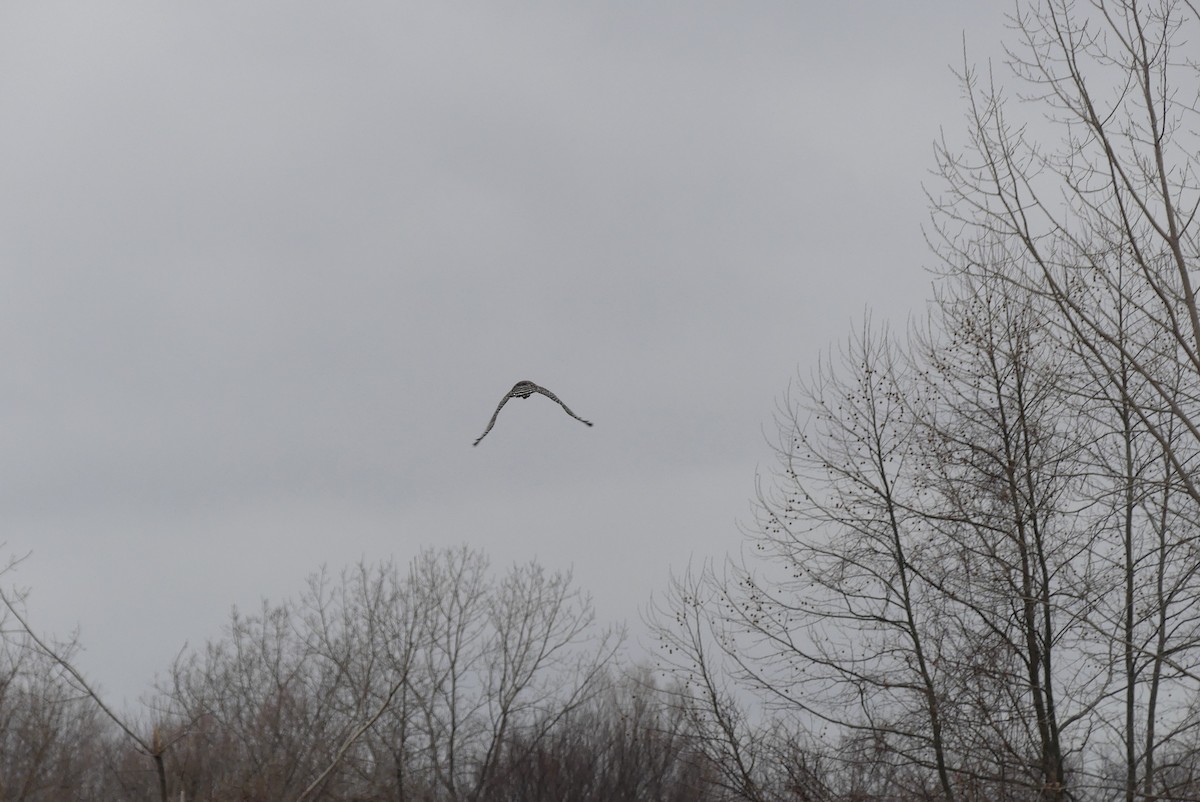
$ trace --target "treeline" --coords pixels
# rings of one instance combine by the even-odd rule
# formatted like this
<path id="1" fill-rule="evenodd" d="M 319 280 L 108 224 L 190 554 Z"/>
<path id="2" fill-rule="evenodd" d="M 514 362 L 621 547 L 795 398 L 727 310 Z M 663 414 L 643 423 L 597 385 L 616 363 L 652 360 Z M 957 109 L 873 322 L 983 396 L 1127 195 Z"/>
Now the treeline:
<path id="1" fill-rule="evenodd" d="M 647 670 L 632 670 L 618 658 L 619 633 L 596 626 L 590 602 L 563 573 L 548 573 L 535 564 L 517 565 L 498 577 L 482 554 L 466 549 L 425 551 L 404 570 L 391 563 L 311 576 L 301 597 L 244 614 L 234 610 L 221 638 L 180 656 L 156 689 L 140 721 L 101 707 L 102 699 L 72 667 L 74 646 L 35 640 L 20 600 L 8 593 L 0 655 L 0 800 L 420 800 L 718 800 L 732 797 L 684 710 Z"/>

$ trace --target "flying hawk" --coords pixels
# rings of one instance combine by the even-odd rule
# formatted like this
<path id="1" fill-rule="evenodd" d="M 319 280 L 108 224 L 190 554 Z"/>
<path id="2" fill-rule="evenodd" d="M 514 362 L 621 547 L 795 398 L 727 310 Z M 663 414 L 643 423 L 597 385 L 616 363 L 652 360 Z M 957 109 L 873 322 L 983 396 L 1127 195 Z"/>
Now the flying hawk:
<path id="1" fill-rule="evenodd" d="M 519 382 L 502 398 L 484 432 L 474 443 L 475 447 L 491 431 L 501 410 L 510 398 L 526 399 L 536 392 L 544 395 L 561 406 L 567 414 L 590 427 L 592 423 L 579 417 L 574 413 L 551 391 L 528 380 L 524 380 Z"/>

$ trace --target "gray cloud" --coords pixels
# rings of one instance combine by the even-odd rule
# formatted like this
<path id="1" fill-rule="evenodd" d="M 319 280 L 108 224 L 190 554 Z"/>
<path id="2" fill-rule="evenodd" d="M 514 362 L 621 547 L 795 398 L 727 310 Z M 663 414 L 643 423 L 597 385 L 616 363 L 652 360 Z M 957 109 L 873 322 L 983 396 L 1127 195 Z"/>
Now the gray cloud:
<path id="1" fill-rule="evenodd" d="M 538 556 L 555 567 L 573 564 L 608 615 L 632 617 L 672 564 L 738 547 L 735 520 L 746 515 L 756 465 L 772 458 L 761 433 L 797 365 L 803 372 L 867 305 L 902 319 L 926 297 L 923 181 L 939 126 L 956 127 L 958 91 L 946 66 L 960 58 L 963 29 L 988 49 L 999 32 L 1000 13 L 940 2 L 855 8 L 795 3 L 448 7 L 442 4 L 212 3 L 176 7 L 132 3 L 7 5 L 0 17 L 0 333 L 6 368 L 0 381 L 0 506 L 9 553 L 34 552 L 16 579 L 33 587 L 32 618 L 46 630 L 83 629 L 85 669 L 128 698 L 182 646 L 215 634 L 230 604 L 291 594 L 318 564 L 410 555 L 423 545 L 469 541 L 502 562 Z M 589 431 L 534 400 L 513 406 L 479 449 L 470 449 L 501 394 L 522 377 L 550 386 L 597 427 Z"/>

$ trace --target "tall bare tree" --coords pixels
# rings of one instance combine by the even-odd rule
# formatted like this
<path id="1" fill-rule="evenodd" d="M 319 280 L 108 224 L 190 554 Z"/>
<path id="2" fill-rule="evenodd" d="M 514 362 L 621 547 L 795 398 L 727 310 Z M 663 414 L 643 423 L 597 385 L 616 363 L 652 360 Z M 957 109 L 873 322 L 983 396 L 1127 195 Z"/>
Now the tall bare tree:
<path id="1" fill-rule="evenodd" d="M 1085 617 L 1092 658 L 1110 669 L 1119 710 L 1106 703 L 1095 717 L 1097 732 L 1119 749 L 1120 787 L 1125 800 L 1173 793 L 1159 769 L 1159 753 L 1177 754 L 1193 736 L 1196 720 L 1178 700 L 1194 698 L 1199 661 L 1196 649 L 1196 523 L 1200 515 L 1200 361 L 1196 271 L 1200 266 L 1200 181 L 1199 70 L 1194 52 L 1200 20 L 1194 2 L 1118 0 L 1081 3 L 1046 0 L 1016 5 L 1012 20 L 1016 38 L 1006 58 L 1016 78 L 1018 106 L 995 78 L 964 67 L 961 77 L 967 102 L 967 143 L 962 149 L 942 142 L 938 160 L 942 181 L 934 196 L 936 244 L 952 271 L 985 272 L 1039 299 L 1047 308 L 1046 321 L 1061 351 L 1073 355 L 1075 370 L 1061 379 L 1074 393 L 1073 411 L 1095 436 L 1089 455 L 1094 540 L 1088 543 L 1090 600 Z M 1172 694 L 1175 704 L 1163 706 L 1163 693 Z M 1043 113 L 1021 117 L 1026 108 Z"/>
<path id="2" fill-rule="evenodd" d="M 1185 0 L 1094 0 L 1090 4 L 1045 0 L 1017 6 L 1012 20 L 1019 41 L 1007 52 L 1023 98 L 1045 113 L 1042 123 L 1011 120 L 1011 106 L 1001 88 L 966 68 L 961 76 L 968 104 L 968 144 L 962 151 L 944 142 L 938 150 L 942 189 L 934 198 L 937 245 L 951 265 L 985 267 L 995 260 L 979 259 L 980 242 L 998 242 L 1012 254 L 1000 276 L 1048 299 L 1060 312 L 1053 319 L 1065 344 L 1087 356 L 1114 389 L 1126 387 L 1128 408 L 1170 453 L 1178 450 L 1167 435 L 1167 420 L 1200 444 L 1200 400 L 1195 379 L 1200 373 L 1200 324 L 1194 275 L 1200 255 L 1197 214 L 1200 203 L 1200 132 L 1197 128 L 1200 69 L 1191 50 L 1200 27 L 1196 6 Z M 1200 503 L 1200 491 L 1186 452 L 1168 458 L 1183 490 Z M 1160 369 L 1163 355 L 1188 367 L 1182 375 Z"/>

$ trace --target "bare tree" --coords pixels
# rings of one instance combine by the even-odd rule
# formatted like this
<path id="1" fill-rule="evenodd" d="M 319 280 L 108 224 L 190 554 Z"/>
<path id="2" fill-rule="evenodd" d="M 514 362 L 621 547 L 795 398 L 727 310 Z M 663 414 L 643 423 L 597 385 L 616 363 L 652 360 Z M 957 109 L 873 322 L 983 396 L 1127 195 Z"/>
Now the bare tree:
<path id="1" fill-rule="evenodd" d="M 181 655 L 173 666 L 162 706 L 174 721 L 193 722 L 187 738 L 181 743 L 176 759 L 179 782 L 188 795 L 202 797 L 235 794 L 247 799 L 282 800 L 297 796 L 329 759 L 341 738 L 352 725 L 338 710 L 339 675 L 336 667 L 314 658 L 306 642 L 296 633 L 293 605 L 263 603 L 258 613 L 248 615 L 234 609 L 223 638 L 208 643 L 202 651 Z"/>
<path id="2" fill-rule="evenodd" d="M 483 554 L 463 548 L 422 552 L 404 572 L 390 562 L 377 566 L 360 564 L 336 576 L 318 571 L 298 601 L 264 606 L 256 616 L 234 611 L 224 637 L 177 661 L 163 705 L 182 721 L 195 722 L 176 759 L 181 787 L 192 797 L 231 794 L 254 799 L 351 798 L 364 792 L 382 798 L 484 799 L 508 767 L 521 762 L 512 749 L 534 750 L 560 720 L 587 700 L 618 642 L 610 633 L 596 632 L 589 600 L 573 587 L 569 574 L 549 573 L 535 564 L 516 566 L 496 581 Z"/>
<path id="3" fill-rule="evenodd" d="M 678 706 L 654 682 L 648 670 L 625 674 L 609 671 L 595 679 L 596 691 L 586 702 L 561 718 L 532 749 L 520 735 L 504 751 L 509 765 L 498 773 L 497 781 L 490 786 L 484 798 L 496 802 L 631 802 L 650 799 L 668 802 L 705 802 L 726 797 L 715 794 L 714 775 L 717 769 L 695 750 L 696 740 Z"/>
<path id="4" fill-rule="evenodd" d="M 498 778 L 503 745 L 518 741 L 532 750 L 560 717 L 564 717 L 591 693 L 591 680 L 613 655 L 619 640 L 612 632 L 592 633 L 593 617 L 590 600 L 572 587 L 569 574 L 548 574 L 536 564 L 514 566 L 498 584 L 487 579 L 487 562 L 480 554 L 465 550 L 423 553 L 413 564 L 409 582 L 431 596 L 420 627 L 426 638 L 414 661 L 418 678 L 411 688 L 416 716 L 414 730 L 420 744 L 416 764 L 451 799 L 480 799 Z"/>
<path id="5" fill-rule="evenodd" d="M 729 675 L 737 664 L 727 656 L 734 643 L 733 636 L 713 614 L 713 607 L 720 603 L 723 592 L 709 565 L 697 574 L 689 568 L 683 575 L 672 576 L 666 593 L 648 607 L 645 618 L 659 645 L 658 670 L 668 678 L 669 684 L 660 692 L 687 724 L 685 732 L 694 742 L 694 747 L 714 769 L 711 782 L 738 799 L 760 802 L 769 798 L 769 790 L 764 787 L 764 759 L 767 750 L 760 721 L 753 721 L 748 699 L 739 699 L 736 686 Z"/>
<path id="6" fill-rule="evenodd" d="M 337 667 L 339 679 L 340 715 L 359 723 L 346 737 L 327 768 L 302 793 L 300 799 L 317 789 L 345 760 L 348 772 L 380 793 L 392 788 L 404 800 L 406 755 L 405 744 L 409 721 L 413 662 L 424 637 L 418 625 L 424 616 L 422 605 L 430 603 L 430 597 L 402 580 L 396 565 L 390 561 L 374 567 L 361 563 L 345 571 L 334 582 L 324 569 L 311 577 L 301 603 L 304 636 L 313 654 Z M 368 733 L 377 728 L 383 729 L 386 722 L 399 722 L 392 732 L 394 744 L 385 748 L 371 740 Z"/>
<path id="7" fill-rule="evenodd" d="M 156 727 L 148 739 L 139 734 L 135 724 L 106 704 L 100 694 L 76 667 L 72 661 L 79 644 L 73 639 L 64 643 L 57 643 L 37 634 L 27 621 L 23 610 L 26 592 L 0 588 L 0 602 L 8 619 L 16 623 L 21 641 L 21 649 L 35 652 L 34 662 L 52 670 L 49 680 L 45 674 L 35 682 L 50 696 L 26 697 L 45 712 L 67 712 L 62 708 L 85 698 L 128 738 L 141 754 L 150 757 L 156 774 L 158 796 L 165 802 L 167 798 L 167 779 L 164 756 L 172 741 L 163 738 Z M 21 793 L 29 794 L 38 776 L 40 765 L 47 755 L 46 749 L 54 745 L 54 732 L 43 728 L 41 735 L 46 740 L 34 748 L 31 765 L 26 768 L 26 784 Z M 11 680 L 17 676 L 23 660 L 15 660 L 11 668 L 10 679 L 1 690 L 7 693 L 21 691 L 20 686 L 14 687 Z M 21 560 L 12 558 L 0 572 L 1 576 L 13 570 Z M 6 632 L 2 642 L 7 652 L 10 642 Z M 17 751 L 18 756 L 25 753 Z"/>
<path id="8" fill-rule="evenodd" d="M 913 379 L 905 359 L 886 334 L 877 334 L 868 326 L 848 344 L 838 363 L 828 361 L 780 420 L 780 484 L 759 494 L 762 517 L 754 537 L 757 551 L 775 565 L 735 569 L 725 591 L 730 621 L 760 642 L 757 649 L 741 649 L 736 657 L 741 675 L 780 704 L 800 711 L 817 729 L 845 737 L 868 731 L 911 764 L 931 768 L 936 790 L 922 784 L 911 792 L 955 798 L 936 657 L 941 648 L 929 623 L 937 613 L 919 569 L 928 529 L 919 512 L 922 473 L 921 432 L 909 402 Z"/>
<path id="9" fill-rule="evenodd" d="M 1065 343 L 1087 355 L 1116 390 L 1123 371 L 1147 392 L 1127 395 L 1131 411 L 1165 448 L 1169 442 L 1159 410 L 1200 443 L 1195 376 L 1200 373 L 1200 321 L 1193 275 L 1200 253 L 1195 216 L 1200 200 L 1196 119 L 1200 72 L 1187 50 L 1200 24 L 1194 4 L 1187 2 L 1094 1 L 1087 6 L 1062 0 L 1046 0 L 1017 7 L 1012 19 L 1020 44 L 1008 50 L 1009 63 L 1027 93 L 1021 98 L 1036 103 L 1062 132 L 1057 148 L 1022 124 L 1010 122 L 1004 92 L 965 68 L 961 76 L 968 103 L 968 145 L 963 155 L 944 142 L 938 152 L 944 193 L 934 198 L 938 248 L 952 265 L 988 265 L 977 257 L 982 232 L 1008 249 L 1017 268 L 998 275 L 1048 299 L 1060 312 L 1053 318 Z M 1178 482 L 1198 502 L 1200 491 L 1183 459 L 1170 458 Z M 1182 381 L 1157 369 L 1165 348 L 1189 368 Z"/>
<path id="10" fill-rule="evenodd" d="M 1023 106 L 1012 103 L 996 80 L 963 68 L 968 142 L 961 150 L 942 142 L 938 161 L 942 182 L 934 201 L 936 244 L 951 271 L 984 272 L 1039 299 L 1056 345 L 1074 358 L 1075 370 L 1060 381 L 1074 393 L 1074 410 L 1096 437 L 1088 456 L 1094 539 L 1088 543 L 1090 608 L 1082 620 L 1090 643 L 1078 647 L 1111 672 L 1113 697 L 1089 717 L 1100 742 L 1111 743 L 1125 800 L 1168 793 L 1158 754 L 1177 753 L 1197 724 L 1184 700 L 1197 695 L 1196 536 L 1200 507 L 1197 456 L 1200 446 L 1200 322 L 1194 283 L 1200 255 L 1196 216 L 1200 203 L 1200 131 L 1197 120 L 1200 74 L 1193 51 L 1200 18 L 1194 2 L 1050 1 L 1017 5 L 1012 19 L 1017 41 L 1007 52 Z M 1044 119 L 1016 119 L 1021 108 L 1039 109 Z M 1114 775 L 1110 772 L 1094 781 L 1107 787 Z"/>
<path id="11" fill-rule="evenodd" d="M 924 430 L 922 507 L 929 538 L 921 574 L 935 593 L 933 628 L 951 649 L 944 651 L 943 695 L 965 702 L 955 718 L 987 722 L 984 728 L 957 725 L 955 738 L 964 757 L 962 774 L 991 779 L 1003 775 L 1009 784 L 1024 783 L 1048 799 L 1061 799 L 1067 790 L 1068 757 L 1087 746 L 1088 728 L 1074 726 L 1106 692 L 1106 666 L 1095 664 L 1078 648 L 1084 637 L 1076 623 L 1095 595 L 1095 579 L 1085 558 L 1095 533 L 1079 512 L 1085 504 L 1080 456 L 1091 433 L 1068 415 L 1072 400 L 1064 380 L 1073 370 L 1070 354 L 1063 353 L 1047 335 L 1044 308 L 1038 298 L 986 274 L 963 273 L 945 285 L 937 300 L 932 327 L 918 342 L 918 363 L 925 367 L 915 403 Z"/>
<path id="12" fill-rule="evenodd" d="M 10 618 L 0 615 L 0 799 L 20 802 L 59 799 L 64 789 L 83 790 L 101 769 L 95 750 L 89 750 L 85 745 L 99 743 L 103 732 L 97 709 L 85 695 L 81 695 L 63 678 L 60 666 L 35 645 L 19 627 L 15 632 L 3 628 Z M 67 659 L 72 659 L 76 648 L 71 644 L 55 644 L 55 650 Z"/>
<path id="13" fill-rule="evenodd" d="M 1099 411 L 1091 422 L 1075 412 L 1087 375 L 1054 338 L 1044 299 L 987 271 L 964 271 L 943 283 L 930 324 L 903 348 L 868 327 L 793 396 L 781 417 L 780 468 L 775 483 L 760 494 L 761 519 L 750 535 L 753 556 L 721 577 L 712 572 L 674 587 L 658 626 L 677 672 L 689 674 L 715 727 L 713 742 L 726 744 L 725 770 L 748 776 L 734 710 L 714 668 L 725 662 L 740 687 L 799 723 L 843 765 L 852 785 L 814 786 L 848 796 L 898 789 L 916 798 L 977 799 L 1065 799 L 1097 778 L 1093 763 L 1104 759 L 1120 660 L 1109 647 L 1095 648 L 1099 611 L 1120 587 L 1111 546 L 1121 542 L 1095 490 L 1103 474 L 1095 458 L 1106 446 Z M 1184 611 L 1175 610 L 1170 642 L 1189 644 Z M 1133 533 L 1145 545 L 1148 531 L 1143 525 Z M 1104 498 L 1114 499 L 1109 475 Z M 1150 670 L 1142 659 L 1132 671 Z"/>

